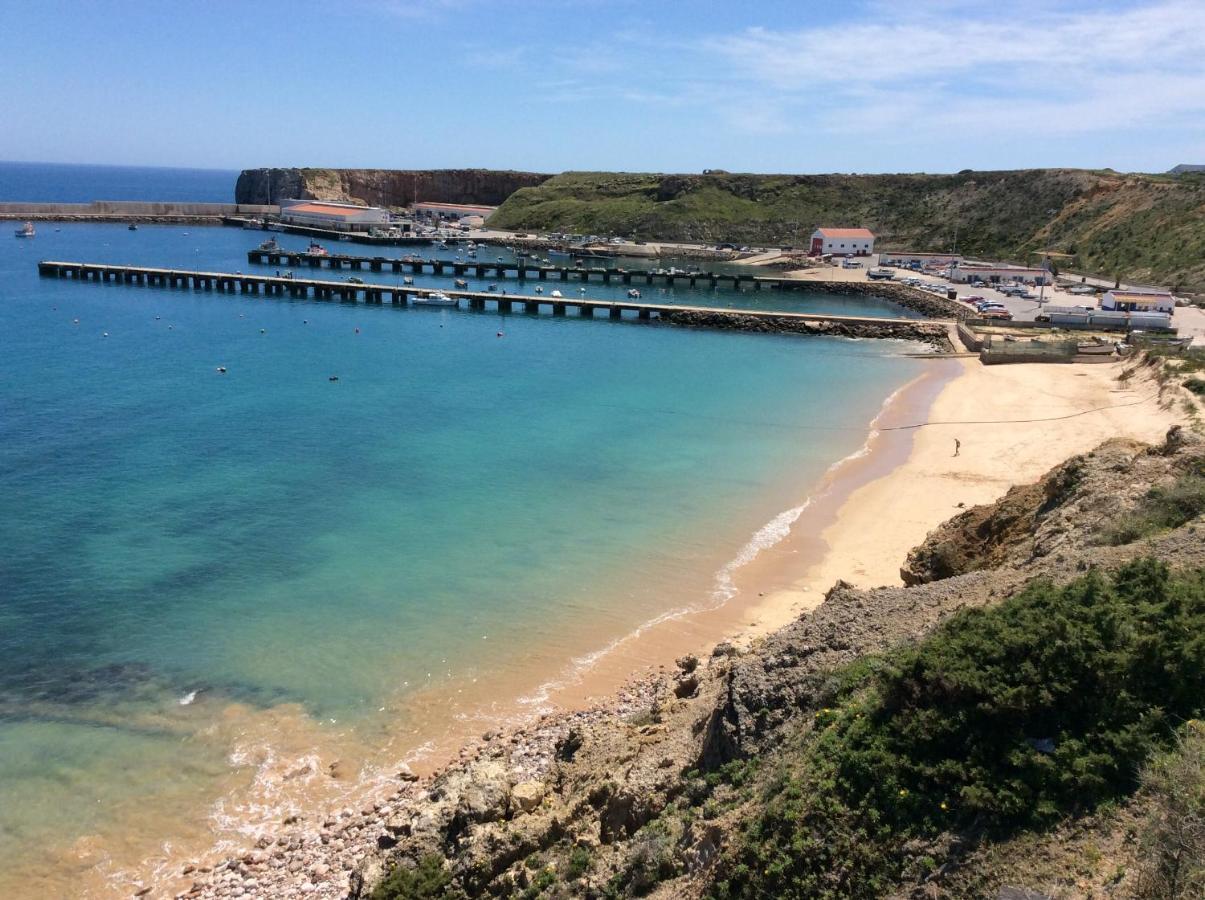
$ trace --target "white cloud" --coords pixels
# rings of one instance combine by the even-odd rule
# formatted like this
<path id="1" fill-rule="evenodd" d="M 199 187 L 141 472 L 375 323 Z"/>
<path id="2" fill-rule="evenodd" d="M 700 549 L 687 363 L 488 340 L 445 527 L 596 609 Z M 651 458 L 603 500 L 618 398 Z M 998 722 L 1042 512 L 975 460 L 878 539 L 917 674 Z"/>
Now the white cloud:
<path id="1" fill-rule="evenodd" d="M 1107 132 L 1146 125 L 1196 127 L 1187 119 L 1205 111 L 1205 3 L 1177 0 L 1112 10 L 1054 11 L 1031 3 L 1021 10 L 983 12 L 983 5 L 934 0 L 917 4 L 880 7 L 869 21 L 780 31 L 752 27 L 741 34 L 704 40 L 702 49 L 727 67 L 730 88 L 740 86 L 753 98 L 808 112 L 831 130 L 871 132 L 903 124 L 918 116 L 945 126 L 1032 127 L 1036 124 L 1061 133 Z"/>

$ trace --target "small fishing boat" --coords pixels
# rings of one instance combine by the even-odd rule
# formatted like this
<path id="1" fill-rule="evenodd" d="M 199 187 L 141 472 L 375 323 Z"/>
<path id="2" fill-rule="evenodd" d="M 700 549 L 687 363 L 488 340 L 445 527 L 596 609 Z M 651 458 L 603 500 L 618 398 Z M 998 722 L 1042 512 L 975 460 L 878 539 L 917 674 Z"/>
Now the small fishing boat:
<path id="1" fill-rule="evenodd" d="M 306 252 L 311 255 L 322 256 L 329 255 L 327 250 L 320 244 L 316 241 L 311 241 Z"/>
<path id="2" fill-rule="evenodd" d="M 354 284 L 361 285 L 365 283 L 363 279 L 357 276 L 350 276 L 346 279 L 349 283 Z"/>
<path id="3" fill-rule="evenodd" d="M 632 288 L 627 291 L 627 296 L 632 299 L 638 299 L 641 297 L 641 293 L 638 289 Z"/>
<path id="4" fill-rule="evenodd" d="M 548 252 L 549 260 L 558 259 L 572 259 L 572 253 L 563 250 L 551 249 Z"/>
<path id="5" fill-rule="evenodd" d="M 15 236 L 19 238 L 31 238 L 35 236 L 36 232 L 32 222 L 25 222 L 22 227 L 15 230 Z"/>
<path id="6" fill-rule="evenodd" d="M 402 280 L 403 285 L 414 285 L 414 280 L 412 276 L 405 276 Z"/>
<path id="7" fill-rule="evenodd" d="M 128 230 L 133 231 L 134 231 L 138 230 L 138 226 L 134 223 L 130 223 L 128 226 Z"/>
<path id="8" fill-rule="evenodd" d="M 281 248 L 275 238 L 269 238 L 261 243 L 258 248 L 261 251 L 275 252 L 280 250 Z"/>
<path id="9" fill-rule="evenodd" d="M 458 299 L 449 296 L 441 291 L 435 291 L 427 295 L 418 297 L 414 299 L 413 303 L 418 306 L 445 307 L 452 307 L 458 305 Z"/>
<path id="10" fill-rule="evenodd" d="M 347 241 L 349 242 L 353 240 L 351 235 L 342 234 L 338 236 L 338 241 Z"/>
<path id="11" fill-rule="evenodd" d="M 550 295 L 551 297 L 556 298 L 562 298 L 562 293 L 558 290 L 553 290 Z"/>
<path id="12" fill-rule="evenodd" d="M 543 287 L 539 286 L 538 285 L 535 289 L 535 293 L 540 294 L 544 293 L 543 292 Z"/>
<path id="13" fill-rule="evenodd" d="M 454 279 L 454 286 L 459 289 L 464 289 L 468 287 L 468 281 L 464 279 Z"/>

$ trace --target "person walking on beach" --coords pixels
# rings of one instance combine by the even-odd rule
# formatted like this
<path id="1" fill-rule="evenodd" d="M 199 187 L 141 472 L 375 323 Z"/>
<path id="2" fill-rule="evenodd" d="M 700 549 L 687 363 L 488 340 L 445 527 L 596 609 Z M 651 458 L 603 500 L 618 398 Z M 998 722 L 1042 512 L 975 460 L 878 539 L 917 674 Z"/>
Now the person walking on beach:
<path id="1" fill-rule="evenodd" d="M 960 454 L 960 440 L 957 438 L 954 439 L 955 446 L 955 450 L 953 456 L 957 458 Z"/>

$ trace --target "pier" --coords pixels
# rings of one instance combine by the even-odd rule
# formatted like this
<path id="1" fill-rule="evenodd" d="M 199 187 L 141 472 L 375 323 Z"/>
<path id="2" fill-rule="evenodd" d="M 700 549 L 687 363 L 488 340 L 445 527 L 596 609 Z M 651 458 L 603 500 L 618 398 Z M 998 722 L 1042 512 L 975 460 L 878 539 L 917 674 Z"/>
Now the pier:
<path id="1" fill-rule="evenodd" d="M 668 270 L 635 270 L 616 267 L 599 267 L 540 265 L 522 261 L 505 263 L 470 260 L 449 260 L 302 252 L 253 249 L 247 253 L 248 263 L 275 266 L 343 270 L 442 275 L 454 277 L 507 278 L 588 282 L 592 279 L 607 284 L 616 283 L 643 285 L 684 283 L 694 287 L 700 284 L 714 288 L 724 284 L 738 290 L 744 285 L 759 291 L 764 286 L 781 289 L 801 286 L 800 280 L 768 277 L 744 273 L 687 272 Z"/>
<path id="2" fill-rule="evenodd" d="M 509 314 L 517 309 L 529 314 L 549 313 L 563 317 L 571 310 L 579 317 L 591 318 L 597 314 L 613 320 L 660 321 L 693 326 L 747 331 L 913 339 L 944 344 L 948 323 L 941 321 L 878 317 L 864 317 L 647 303 L 630 300 L 511 294 L 465 290 L 445 291 L 408 285 L 360 283 L 238 273 L 199 271 L 65 261 L 45 260 L 38 263 L 40 276 L 89 282 L 320 301 L 411 306 L 417 300 L 439 292 L 456 301 L 456 307 Z"/>

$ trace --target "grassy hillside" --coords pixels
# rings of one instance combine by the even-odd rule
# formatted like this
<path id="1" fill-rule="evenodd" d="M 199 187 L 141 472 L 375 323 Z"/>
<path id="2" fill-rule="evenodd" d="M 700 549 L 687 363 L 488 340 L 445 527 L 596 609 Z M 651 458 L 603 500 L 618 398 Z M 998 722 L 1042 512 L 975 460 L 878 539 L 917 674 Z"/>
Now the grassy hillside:
<path id="1" fill-rule="evenodd" d="M 1205 292 L 1205 176 L 1126 175 L 1105 171 L 1050 169 L 988 172 L 965 171 L 954 175 L 747 175 L 722 173 L 702 175 L 572 172 L 556 176 L 538 186 L 516 190 L 489 221 L 498 228 L 630 235 L 648 239 L 718 241 L 804 245 L 815 225 L 867 225 L 877 232 L 883 248 L 950 250 L 956 234 L 959 252 L 1024 261 L 1045 247 L 1075 256 L 1063 266 L 1140 281 L 1159 282 L 1184 291 Z"/>

